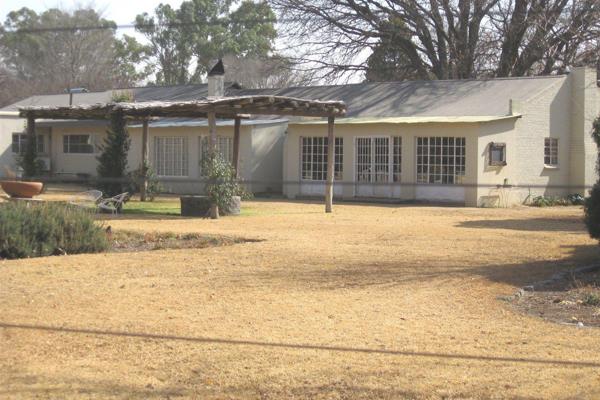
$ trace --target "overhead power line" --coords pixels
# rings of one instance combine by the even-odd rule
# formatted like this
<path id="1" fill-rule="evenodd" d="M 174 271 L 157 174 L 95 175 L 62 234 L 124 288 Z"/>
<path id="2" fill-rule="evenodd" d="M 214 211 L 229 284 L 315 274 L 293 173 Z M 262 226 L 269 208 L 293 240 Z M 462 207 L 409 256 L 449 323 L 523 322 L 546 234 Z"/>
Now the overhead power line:
<path id="1" fill-rule="evenodd" d="M 142 28 L 150 28 L 157 26 L 169 29 L 173 28 L 174 29 L 189 26 L 226 26 L 228 22 L 197 23 L 199 22 L 178 22 L 180 23 L 158 24 L 122 24 L 118 25 L 114 24 L 87 25 L 83 26 L 74 26 L 29 28 L 25 29 L 8 30 L 4 31 L 8 33 L 23 34 L 42 33 L 51 32 L 72 32 L 83 31 L 106 30 L 120 30 Z M 282 22 L 282 20 L 272 19 L 245 19 L 243 20 L 236 20 L 235 23 L 273 23 Z"/>

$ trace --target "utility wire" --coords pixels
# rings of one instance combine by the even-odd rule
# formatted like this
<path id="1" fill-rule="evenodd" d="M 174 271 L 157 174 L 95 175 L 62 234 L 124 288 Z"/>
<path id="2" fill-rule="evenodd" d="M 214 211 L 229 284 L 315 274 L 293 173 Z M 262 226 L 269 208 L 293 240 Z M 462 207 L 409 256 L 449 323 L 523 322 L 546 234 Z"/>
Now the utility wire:
<path id="1" fill-rule="evenodd" d="M 228 24 L 226 22 L 210 23 L 186 22 L 178 22 L 161 25 L 162 24 L 122 24 L 118 25 L 114 24 L 89 25 L 83 26 L 72 26 L 40 28 L 31 28 L 11 30 L 5 30 L 6 33 L 21 34 L 43 33 L 50 32 L 70 32 L 83 31 L 106 30 L 118 30 L 142 28 L 149 28 L 158 27 L 171 29 L 189 26 L 224 26 Z M 282 22 L 282 20 L 270 19 L 246 19 L 233 21 L 239 23 L 273 23 Z"/>

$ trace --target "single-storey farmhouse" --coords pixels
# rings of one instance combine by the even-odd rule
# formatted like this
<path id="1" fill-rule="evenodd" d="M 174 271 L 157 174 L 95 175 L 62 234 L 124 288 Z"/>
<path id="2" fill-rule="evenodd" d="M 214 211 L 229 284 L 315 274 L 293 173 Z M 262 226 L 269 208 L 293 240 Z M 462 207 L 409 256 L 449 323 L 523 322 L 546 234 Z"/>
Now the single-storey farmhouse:
<path id="1" fill-rule="evenodd" d="M 347 116 L 335 120 L 335 175 L 334 194 L 337 198 L 448 202 L 472 206 L 499 206 L 521 203 L 541 194 L 563 196 L 573 193 L 585 194 L 597 179 L 596 166 L 597 151 L 590 134 L 593 120 L 600 114 L 600 91 L 595 70 L 575 67 L 568 75 L 556 76 L 478 80 L 414 81 L 264 89 L 244 89 L 234 84 L 226 85 L 226 94 L 237 96 L 271 95 L 320 100 L 341 100 L 347 104 Z M 253 116 L 242 121 L 239 175 L 254 192 L 281 192 L 289 198 L 324 196 L 327 160 L 327 120 L 306 117 L 278 119 Z M 168 190 L 181 194 L 202 191 L 200 159 L 208 132 L 206 120 L 183 118 L 164 118 L 150 122 L 150 150 L 152 166 Z M 37 122 L 38 150 L 46 162 L 48 173 L 52 175 L 95 175 L 98 149 L 106 130 L 106 121 L 41 121 Z M 23 148 L 24 120 L 18 116 L 19 107 L 69 105 L 69 94 L 34 96 L 0 110 L 0 175 L 5 174 L 1 166 L 15 169 L 15 155 Z M 127 88 L 136 101 L 176 101 L 201 99 L 208 94 L 206 85 Z M 233 121 L 221 120 L 218 124 L 219 150 L 230 159 L 232 153 Z M 142 126 L 134 123 L 129 129 L 132 139 L 129 163 L 132 170 L 140 167 Z M 74 94 L 73 104 L 109 103 L 114 91 Z"/>

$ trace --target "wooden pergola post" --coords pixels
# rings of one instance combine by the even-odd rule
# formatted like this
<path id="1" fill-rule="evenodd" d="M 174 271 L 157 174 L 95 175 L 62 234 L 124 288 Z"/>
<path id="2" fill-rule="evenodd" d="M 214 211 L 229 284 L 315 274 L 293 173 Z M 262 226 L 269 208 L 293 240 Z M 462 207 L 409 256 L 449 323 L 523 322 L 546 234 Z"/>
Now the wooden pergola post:
<path id="1" fill-rule="evenodd" d="M 141 167 L 142 175 L 142 182 L 140 190 L 140 200 L 144 203 L 147 199 L 148 180 L 149 158 L 149 118 L 144 118 L 142 122 L 143 123 L 142 140 L 142 163 Z"/>
<path id="2" fill-rule="evenodd" d="M 213 111 L 211 111 L 207 113 L 208 124 L 209 130 L 209 141 L 210 151 L 212 152 L 216 152 L 217 150 L 217 134 L 216 117 L 216 113 Z"/>
<path id="3" fill-rule="evenodd" d="M 213 110 L 207 113 L 209 132 L 210 152 L 210 156 L 213 157 L 217 154 L 217 135 L 216 118 L 216 114 Z M 219 219 L 219 210 L 217 204 L 211 204 L 210 211 L 210 219 Z"/>
<path id="4" fill-rule="evenodd" d="M 236 116 L 234 122 L 234 129 L 233 152 L 233 165 L 235 172 L 236 176 L 239 180 L 239 160 L 240 140 L 241 118 L 238 116 Z"/>
<path id="5" fill-rule="evenodd" d="M 332 213 L 333 193 L 334 171 L 335 145 L 334 128 L 335 116 L 328 116 L 328 137 L 327 170 L 327 177 L 325 195 L 325 199 L 326 213 Z"/>

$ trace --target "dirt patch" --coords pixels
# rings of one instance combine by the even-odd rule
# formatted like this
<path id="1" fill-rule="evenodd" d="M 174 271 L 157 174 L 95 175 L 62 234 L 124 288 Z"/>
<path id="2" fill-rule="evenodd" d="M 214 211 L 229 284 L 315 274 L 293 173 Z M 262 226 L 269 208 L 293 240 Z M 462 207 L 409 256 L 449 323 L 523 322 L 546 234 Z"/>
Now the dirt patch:
<path id="1" fill-rule="evenodd" d="M 521 311 L 541 317 L 547 320 L 560 323 L 575 324 L 586 326 L 600 327 L 600 266 L 580 272 L 564 274 L 556 279 L 548 281 L 538 287 L 533 287 L 534 291 L 520 291 L 518 295 L 512 298 L 513 305 Z"/>
<path id="2" fill-rule="evenodd" d="M 233 245 L 239 243 L 256 242 L 257 240 L 235 237 L 208 235 L 197 233 L 150 232 L 143 233 L 131 231 L 122 231 L 110 232 L 110 243 L 109 252 L 126 252 L 149 251 L 171 249 L 193 249 Z"/>

